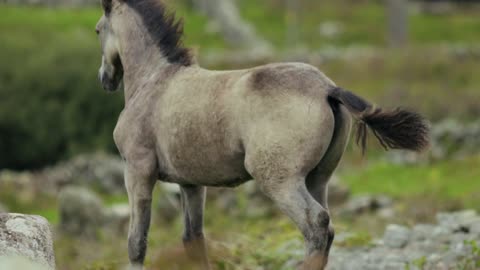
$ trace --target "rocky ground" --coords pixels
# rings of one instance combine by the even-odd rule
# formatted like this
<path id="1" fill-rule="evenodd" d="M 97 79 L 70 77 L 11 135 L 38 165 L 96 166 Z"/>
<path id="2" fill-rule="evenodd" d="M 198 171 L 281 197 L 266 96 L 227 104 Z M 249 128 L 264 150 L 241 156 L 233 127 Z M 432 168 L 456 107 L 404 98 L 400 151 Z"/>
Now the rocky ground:
<path id="1" fill-rule="evenodd" d="M 387 226 L 383 238 L 375 240 L 370 245 L 352 248 L 342 248 L 337 245 L 332 248 L 329 266 L 330 270 L 377 270 L 389 269 L 393 270 L 418 269 L 446 270 L 451 269 L 480 269 L 480 217 L 473 209 L 454 213 L 441 213 L 437 215 L 437 224 L 418 224 L 410 228 L 393 224 Z M 337 238 L 337 244 L 348 240 L 349 236 L 341 235 Z"/>
<path id="2" fill-rule="evenodd" d="M 101 154 L 83 155 L 37 172 L 0 172 L 0 189 L 3 193 L 4 205 L 0 204 L 0 213 L 10 210 L 25 212 L 18 208 L 21 202 L 32 209 L 40 204 L 49 209 L 54 208 L 55 214 L 50 217 L 58 241 L 64 241 L 61 245 L 68 249 L 78 239 L 84 239 L 87 243 L 101 249 L 112 245 L 103 239 L 104 231 L 119 241 L 125 240 L 129 216 L 123 180 L 123 163 L 118 157 Z M 336 270 L 415 269 L 456 269 L 475 270 L 480 269 L 480 217 L 473 209 L 457 212 L 437 214 L 434 224 L 419 224 L 408 227 L 394 224 L 386 225 L 383 238 L 373 240 L 362 238 L 346 229 L 336 235 L 328 269 Z M 480 149 L 480 122 L 464 124 L 451 120 L 447 120 L 433 126 L 432 139 L 432 151 L 424 156 L 405 152 L 389 153 L 386 157 L 391 162 L 403 164 L 426 164 L 442 160 L 459 159 Z M 208 216 L 216 215 L 213 224 L 217 224 L 219 215 L 233 222 L 254 222 L 258 220 L 276 223 L 279 218 L 273 205 L 258 189 L 254 182 L 249 182 L 235 191 L 222 189 L 208 189 Z M 386 224 L 397 222 L 414 225 L 418 220 L 403 221 L 398 219 L 405 212 L 398 212 L 400 200 L 382 195 L 352 195 L 348 187 L 342 184 L 338 177 L 333 177 L 329 187 L 329 198 L 333 213 L 340 220 L 351 220 L 361 216 L 381 221 L 378 231 Z M 51 248 L 49 242 L 33 239 L 30 245 L 28 236 L 37 235 L 42 236 L 31 221 L 37 221 L 45 228 L 45 222 L 36 218 L 0 215 L 0 257 L 5 254 L 5 250 L 21 250 L 15 254 L 32 258 L 40 248 Z M 163 231 L 181 227 L 179 216 L 181 211 L 178 186 L 162 184 L 155 197 L 153 223 L 163 225 L 159 230 Z M 268 257 L 272 261 L 286 261 L 280 269 L 294 269 L 303 258 L 303 247 L 301 239 L 280 239 L 279 255 L 284 259 L 276 258 L 276 251 L 265 251 L 260 259 L 256 258 L 252 265 L 263 265 L 262 260 Z M 228 249 L 232 257 L 257 256 L 248 252 L 236 254 L 237 249 L 242 249 L 241 244 L 234 242 Z M 29 262 L 14 260 L 5 261 L 4 256 L 0 261 L 0 269 L 7 265 L 22 265 Z M 54 267 L 53 259 L 40 259 L 41 264 L 48 269 Z M 179 243 L 181 232 L 168 237 Z M 81 251 L 73 249 L 65 253 L 74 254 Z M 282 238 L 280 234 L 269 236 L 275 239 Z M 268 226 L 262 225 L 259 230 L 264 231 Z M 26 240 L 25 245 L 15 239 Z M 209 229 L 213 232 L 218 231 L 218 227 Z M 156 247 L 166 246 L 163 242 Z M 274 269 L 269 266 L 261 269 Z M 6 196 L 9 192 L 15 196 Z M 218 242 L 222 238 L 215 236 Z M 23 237 L 18 231 L 23 230 Z"/>

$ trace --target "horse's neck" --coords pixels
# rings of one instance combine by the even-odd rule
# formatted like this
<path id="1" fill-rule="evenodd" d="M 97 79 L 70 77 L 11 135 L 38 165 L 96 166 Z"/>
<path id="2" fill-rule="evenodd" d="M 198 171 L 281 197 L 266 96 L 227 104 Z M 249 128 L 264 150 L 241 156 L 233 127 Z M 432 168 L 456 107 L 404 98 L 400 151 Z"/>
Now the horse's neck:
<path id="1" fill-rule="evenodd" d="M 127 48 L 122 56 L 122 63 L 124 70 L 124 86 L 126 103 L 134 95 L 136 91 L 140 91 L 148 84 L 161 79 L 168 80 L 167 76 L 169 73 L 168 71 L 172 69 L 172 65 L 164 58 L 160 50 L 155 46 L 139 46 L 137 47 Z"/>
<path id="2" fill-rule="evenodd" d="M 125 20 L 119 39 L 121 50 L 120 54 L 124 71 L 124 76 L 123 80 L 125 92 L 125 99 L 127 103 L 134 95 L 138 91 L 143 91 L 152 86 L 151 84 L 167 83 L 170 79 L 178 70 L 182 68 L 179 64 L 173 64 L 169 62 L 167 58 L 163 55 L 162 51 L 152 39 L 150 35 L 144 27 L 142 27 L 143 24 L 137 14 L 132 13 L 129 20 Z"/>

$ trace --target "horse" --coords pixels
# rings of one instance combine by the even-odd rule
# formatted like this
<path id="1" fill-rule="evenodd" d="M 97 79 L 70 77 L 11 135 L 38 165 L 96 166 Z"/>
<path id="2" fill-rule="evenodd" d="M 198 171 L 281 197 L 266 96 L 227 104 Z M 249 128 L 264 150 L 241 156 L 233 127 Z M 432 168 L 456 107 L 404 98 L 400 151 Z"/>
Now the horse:
<path id="1" fill-rule="evenodd" d="M 99 71 L 99 80 L 106 91 L 116 91 L 123 80 L 125 104 L 113 133 L 114 141 L 125 163 L 125 183 L 129 199 L 130 221 L 128 236 L 128 255 L 131 269 L 142 269 L 146 253 L 152 201 L 152 190 L 158 181 L 175 183 L 180 186 L 184 221 L 183 242 L 187 253 L 202 269 L 210 269 L 203 230 L 203 214 L 207 186 L 234 187 L 253 179 L 265 195 L 285 214 L 291 219 L 305 237 L 305 257 L 301 267 L 306 270 L 324 269 L 327 265 L 329 252 L 334 236 L 327 200 L 328 181 L 340 161 L 350 137 L 353 120 L 357 122 L 357 142 L 365 149 L 368 127 L 386 149 L 405 149 L 420 151 L 429 145 L 427 120 L 418 113 L 401 108 L 386 110 L 377 107 L 350 91 L 338 86 L 317 68 L 303 63 L 274 63 L 243 70 L 215 71 L 202 68 L 195 60 L 191 51 L 182 44 L 183 25 L 161 0 L 102 0 L 103 13 L 95 29 L 101 43 L 102 61 Z"/>

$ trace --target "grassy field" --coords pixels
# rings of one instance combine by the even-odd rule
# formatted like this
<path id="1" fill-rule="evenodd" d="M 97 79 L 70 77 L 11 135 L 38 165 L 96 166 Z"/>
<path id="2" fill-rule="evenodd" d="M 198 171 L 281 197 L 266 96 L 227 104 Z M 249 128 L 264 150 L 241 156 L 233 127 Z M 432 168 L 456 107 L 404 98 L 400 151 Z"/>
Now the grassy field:
<path id="1" fill-rule="evenodd" d="M 433 222 L 436 212 L 472 208 L 480 212 L 480 184 L 477 180 L 480 173 L 480 156 L 477 155 L 460 160 L 440 162 L 428 165 L 413 166 L 388 164 L 370 157 L 359 164 L 346 161 L 339 169 L 340 179 L 351 188 L 352 194 L 384 194 L 394 198 L 397 214 L 393 219 L 385 220 L 371 214 L 367 214 L 351 217 L 341 216 L 335 207 L 332 212 L 337 234 L 353 232 L 353 236 L 342 242 L 334 243 L 341 246 L 356 246 L 368 244 L 372 238 L 381 236 L 387 223 L 411 225 L 421 222 Z M 242 203 L 232 210 L 221 210 L 213 200 L 209 199 L 206 207 L 205 226 L 213 263 L 217 269 L 235 269 L 240 266 L 244 269 L 255 269 L 259 264 L 267 269 L 289 269 L 302 258 L 302 236 L 288 218 L 276 211 L 271 214 L 259 216 L 250 216 L 245 214 L 248 208 Z M 56 235 L 55 246 L 58 268 L 66 270 L 72 269 L 119 269 L 126 264 L 126 235 L 111 234 L 99 232 L 97 241 L 80 238 L 75 238 L 60 234 Z M 158 220 L 155 210 L 150 237 L 148 264 L 152 269 L 184 269 L 192 267 L 184 264 L 187 260 L 171 260 L 171 257 L 184 258 L 181 239 L 183 225 L 180 214 L 170 225 Z M 58 212 L 55 198 L 16 193 L 6 188 L 1 188 L 0 198 L 14 212 L 38 214 L 45 216 L 54 226 L 58 226 Z M 127 202 L 126 196 L 109 196 L 100 194 L 106 204 Z M 235 194 L 240 201 L 246 201 L 245 192 L 240 189 L 223 191 Z M 162 194 L 158 187 L 155 192 L 154 206 Z"/>
<path id="2" fill-rule="evenodd" d="M 386 31 L 387 19 L 384 5 L 377 1 L 360 1 L 356 3 L 349 1 L 325 1 L 305 0 L 300 11 L 302 16 L 298 19 L 299 33 L 300 39 L 296 45 L 302 45 L 312 48 L 319 48 L 329 46 L 338 46 L 343 47 L 358 44 L 382 47 L 386 45 Z M 53 34 L 60 32 L 68 32 L 72 34 L 83 32 L 87 41 L 95 39 L 93 28 L 102 11 L 98 8 L 74 9 L 55 9 L 32 7 L 16 7 L 0 5 L 0 25 L 2 32 L 2 40 L 8 39 L 11 30 L 16 33 L 14 37 L 9 37 L 16 40 L 25 30 L 35 35 L 31 38 L 36 38 L 49 32 Z M 410 42 L 412 46 L 444 43 L 477 44 L 480 40 L 478 33 L 480 22 L 478 18 L 480 8 L 468 6 L 451 13 L 443 15 L 434 15 L 417 12 L 411 12 L 409 24 Z M 285 33 L 286 23 L 293 14 L 285 12 L 284 1 L 274 0 L 263 1 L 245 0 L 240 2 L 240 8 L 242 15 L 258 29 L 259 33 L 272 43 L 275 47 L 282 48 L 287 47 Z M 194 47 L 219 49 L 227 47 L 219 35 L 207 30 L 207 18 L 195 12 L 186 6 L 184 1 L 167 1 L 173 10 L 185 19 L 186 44 Z M 342 30 L 336 38 L 323 37 L 320 33 L 320 25 L 325 22 L 337 22 Z M 25 46 L 32 44 L 26 41 Z"/>

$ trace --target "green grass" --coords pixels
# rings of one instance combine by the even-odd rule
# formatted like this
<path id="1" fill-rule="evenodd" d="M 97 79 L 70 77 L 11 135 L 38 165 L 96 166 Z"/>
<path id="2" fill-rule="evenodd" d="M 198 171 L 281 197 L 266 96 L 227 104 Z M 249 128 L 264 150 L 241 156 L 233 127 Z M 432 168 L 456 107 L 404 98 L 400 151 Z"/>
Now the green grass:
<path id="1" fill-rule="evenodd" d="M 407 201 L 411 198 L 431 198 L 435 199 L 439 202 L 443 200 L 444 202 L 453 201 L 460 202 L 464 207 L 473 208 L 480 211 L 480 183 L 478 180 L 480 173 L 480 155 L 462 160 L 450 160 L 428 165 L 409 166 L 395 165 L 384 163 L 375 163 L 362 170 L 357 169 L 352 173 L 344 173 L 343 179 L 348 185 L 354 193 L 386 194 L 398 199 Z"/>
<path id="2" fill-rule="evenodd" d="M 260 1 L 246 0 L 240 2 L 240 9 L 243 16 L 257 28 L 259 33 L 272 43 L 275 47 L 282 48 L 288 45 L 296 45 L 301 44 L 311 48 L 315 48 L 327 46 L 348 46 L 355 44 L 382 46 L 386 45 L 386 30 L 387 20 L 384 4 L 376 1 L 355 3 L 342 1 L 323 1 L 309 0 L 303 1 L 303 6 L 298 23 L 300 40 L 294 44 L 286 44 L 286 36 L 285 32 L 287 22 L 292 15 L 285 11 L 284 1 L 276 0 Z M 19 35 L 23 31 L 27 30 L 37 37 L 48 32 L 68 32 L 74 35 L 77 30 L 86 31 L 89 35 L 88 39 L 94 39 L 94 27 L 101 14 L 100 8 L 71 9 L 62 8 L 58 9 L 31 7 L 16 7 L 0 5 L 0 28 L 5 35 L 3 39 L 13 30 Z M 412 45 L 420 45 L 440 43 L 456 43 L 477 44 L 480 40 L 480 21 L 478 17 L 480 8 L 459 9 L 451 14 L 441 15 L 431 15 L 419 13 L 411 13 L 409 24 L 410 40 Z M 186 44 L 201 49 L 219 49 L 228 47 L 217 33 L 208 33 L 207 28 L 208 19 L 187 7 L 183 1 L 170 1 L 170 7 L 176 11 L 179 17 L 185 17 Z M 320 23 L 334 21 L 340 23 L 342 31 L 338 37 L 330 38 L 321 36 L 319 32 Z"/>
<path id="3" fill-rule="evenodd" d="M 301 44 L 311 48 L 316 48 L 326 46 L 348 46 L 352 44 L 361 44 L 377 46 L 386 46 L 387 20 L 384 3 L 380 1 L 327 1 L 305 0 L 298 19 L 299 33 L 300 38 L 295 45 Z M 452 42 L 457 43 L 479 43 L 480 20 L 478 20 L 479 8 L 461 8 L 450 14 L 440 15 L 431 15 L 419 13 L 411 13 L 409 17 L 409 40 L 412 45 L 421 45 Z M 259 32 L 278 47 L 285 47 L 286 43 L 285 31 L 287 22 L 293 15 L 285 11 L 284 1 L 273 0 L 265 1 L 245 0 L 240 3 L 243 15 L 257 27 Z M 332 38 L 321 36 L 318 30 L 321 23 L 330 21 L 336 22 L 341 25 L 341 33 L 337 36 Z"/>
<path id="4" fill-rule="evenodd" d="M 463 208 L 473 208 L 479 210 L 480 200 L 480 184 L 477 180 L 480 173 L 480 155 L 459 160 L 447 161 L 430 164 L 414 166 L 393 165 L 370 158 L 367 166 L 344 164 L 340 178 L 347 183 L 354 194 L 385 194 L 395 198 L 398 217 L 393 222 L 412 224 L 418 222 L 430 221 L 435 212 Z M 267 216 L 251 217 L 245 215 L 247 204 L 241 204 L 247 199 L 241 190 L 230 190 L 222 192 L 235 192 L 240 199 L 239 211 L 220 210 L 212 199 L 207 201 L 205 223 L 212 263 L 218 269 L 234 269 L 240 265 L 246 269 L 254 269 L 260 265 L 268 269 L 291 269 L 291 263 L 299 262 L 302 257 L 302 238 L 300 233 L 288 218 L 277 211 Z M 57 263 L 58 269 L 121 269 L 127 263 L 126 248 L 126 235 L 101 233 L 95 241 L 57 234 L 55 241 Z M 181 244 L 181 238 L 183 226 L 180 212 L 172 224 L 166 224 L 158 219 L 154 210 L 149 241 L 149 250 L 147 264 L 152 269 L 192 269 L 187 263 Z M 352 247 L 368 245 L 373 237 L 378 237 L 382 234 L 386 222 L 373 215 L 364 215 L 352 219 L 336 215 L 333 208 L 333 217 L 337 234 L 346 232 L 354 234 L 344 241 L 335 244 L 344 247 Z M 54 225 L 58 223 L 56 200 L 50 196 L 22 194 L 2 185 L 0 199 L 14 212 L 32 213 L 43 215 Z M 126 201 L 126 196 L 113 196 L 101 195 L 107 205 Z M 162 194 L 158 187 L 155 191 L 153 206 Z M 420 217 L 411 211 L 425 211 L 428 219 Z M 172 256 L 179 259 L 171 260 Z"/>

